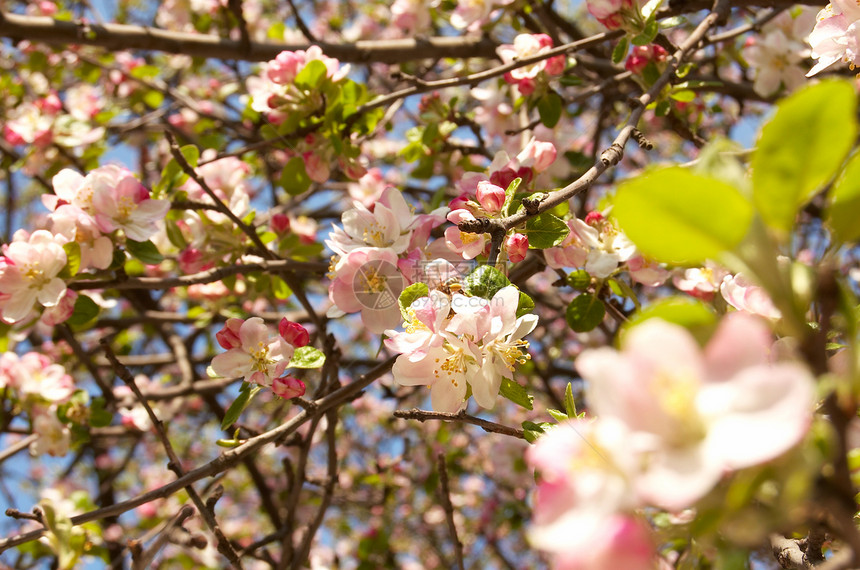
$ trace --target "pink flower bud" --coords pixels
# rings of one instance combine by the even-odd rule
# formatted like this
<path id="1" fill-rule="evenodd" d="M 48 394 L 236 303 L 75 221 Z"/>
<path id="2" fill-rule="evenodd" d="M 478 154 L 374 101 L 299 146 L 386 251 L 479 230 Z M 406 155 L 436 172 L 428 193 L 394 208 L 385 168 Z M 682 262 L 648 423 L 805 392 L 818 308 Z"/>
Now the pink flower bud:
<path id="1" fill-rule="evenodd" d="M 300 380 L 294 377 L 288 375 L 288 376 L 277 378 L 273 381 L 272 388 L 273 392 L 278 396 L 285 399 L 291 399 L 304 395 L 306 390 L 305 384 Z"/>
<path id="2" fill-rule="evenodd" d="M 310 340 L 308 331 L 303 326 L 298 323 L 290 321 L 284 317 L 279 324 L 279 332 L 282 338 L 288 343 L 297 348 L 308 345 Z"/>
<path id="3" fill-rule="evenodd" d="M 496 214 L 500 212 L 505 200 L 505 190 L 499 186 L 495 185 L 488 181 L 480 181 L 477 186 L 477 197 L 478 201 L 486 212 L 490 214 Z"/>
<path id="4" fill-rule="evenodd" d="M 545 72 L 550 75 L 559 75 L 563 73 L 566 66 L 566 59 L 564 55 L 559 55 L 553 57 L 546 60 Z"/>
<path id="5" fill-rule="evenodd" d="M 308 151 L 303 154 L 303 159 L 307 173 L 310 179 L 316 182 L 321 183 L 326 182 L 330 175 L 330 169 L 328 163 L 315 153 Z"/>
<path id="6" fill-rule="evenodd" d="M 467 194 L 463 194 L 451 200 L 449 207 L 451 211 L 459 209 L 468 208 L 469 198 Z"/>
<path id="7" fill-rule="evenodd" d="M 541 172 L 550 166 L 555 160 L 558 152 L 552 142 L 537 141 L 533 138 L 517 156 L 517 160 L 524 166 L 531 167 L 537 172 Z"/>
<path id="8" fill-rule="evenodd" d="M 523 96 L 527 96 L 532 94 L 535 90 L 536 86 L 534 79 L 527 77 L 519 80 L 517 84 L 518 89 Z"/>
<path id="9" fill-rule="evenodd" d="M 178 255 L 177 260 L 180 269 L 183 273 L 188 274 L 196 273 L 203 270 L 207 264 L 203 260 L 203 253 L 197 249 L 189 247 L 184 250 Z"/>
<path id="10" fill-rule="evenodd" d="M 516 263 L 524 260 L 528 252 L 528 238 L 525 234 L 515 233 L 507 238 L 505 245 L 508 255 L 509 261 Z"/>
<path id="11" fill-rule="evenodd" d="M 541 33 L 539 34 L 533 34 L 533 37 L 537 40 L 540 47 L 553 48 L 553 42 L 551 37 L 546 34 Z"/>
<path id="12" fill-rule="evenodd" d="M 282 236 L 290 230 L 290 221 L 288 215 L 281 213 L 274 213 L 270 220 L 270 229 L 275 233 Z"/>
<path id="13" fill-rule="evenodd" d="M 236 318 L 231 318 L 226 321 L 224 328 L 216 334 L 216 340 L 222 348 L 229 350 L 235 348 L 239 348 L 242 346 L 242 342 L 239 336 L 239 330 L 244 322 L 242 319 Z"/>
<path id="14" fill-rule="evenodd" d="M 586 215 L 585 219 L 585 223 L 591 226 L 595 226 L 604 220 L 603 215 L 598 211 L 591 211 Z"/>

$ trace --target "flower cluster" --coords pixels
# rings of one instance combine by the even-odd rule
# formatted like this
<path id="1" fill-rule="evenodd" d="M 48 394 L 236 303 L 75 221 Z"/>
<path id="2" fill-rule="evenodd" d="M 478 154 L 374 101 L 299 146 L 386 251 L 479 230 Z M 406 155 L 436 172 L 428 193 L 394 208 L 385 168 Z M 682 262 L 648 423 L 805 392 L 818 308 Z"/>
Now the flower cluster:
<path id="1" fill-rule="evenodd" d="M 54 363 L 47 355 L 31 352 L 20 356 L 12 352 L 7 352 L 0 356 L 0 390 L 20 409 L 26 412 L 30 419 L 33 431 L 39 437 L 30 447 L 31 453 L 35 455 L 46 453 L 53 456 L 65 455 L 71 443 L 71 432 L 67 423 L 60 420 L 57 415 L 58 407 L 69 400 L 74 391 L 74 382 L 61 365 Z"/>
<path id="2" fill-rule="evenodd" d="M 530 359 L 526 350 L 529 343 L 522 338 L 535 328 L 538 318 L 531 314 L 516 317 L 520 291 L 512 285 L 500 289 L 490 300 L 456 293 L 450 296 L 441 291 L 431 291 L 428 296 L 417 299 L 407 310 L 408 318 L 404 324 L 405 332 L 387 330 L 385 344 L 390 349 L 401 354 L 395 362 L 392 372 L 397 383 L 406 386 L 429 385 L 433 409 L 445 412 L 455 412 L 464 407 L 468 385 L 479 406 L 488 409 L 493 409 L 503 378 L 512 379 L 516 365 Z"/>
<path id="3" fill-rule="evenodd" d="M 354 202 L 354 207 L 342 214 L 342 227 L 335 226 L 325 243 L 337 255 L 332 259 L 331 284 L 328 292 L 333 305 L 328 314 L 333 317 L 360 311 L 363 322 L 371 332 L 378 334 L 399 324 L 400 320 L 397 298 L 404 287 L 424 275 L 418 270 L 444 252 L 433 242 L 428 244 L 430 231 L 444 220 L 445 207 L 429 214 L 415 215 L 398 189 L 389 186 L 371 209 L 360 202 Z"/>
<path id="4" fill-rule="evenodd" d="M 577 568 L 586 561 L 564 557 L 600 556 L 617 562 L 604 567 L 647 568 L 653 551 L 633 511 L 639 507 L 654 506 L 676 512 L 690 507 L 711 491 L 727 473 L 770 461 L 796 445 L 805 435 L 811 422 L 815 382 L 810 372 L 798 362 L 769 362 L 772 338 L 762 320 L 738 312 L 725 318 L 703 352 L 687 329 L 659 320 L 649 320 L 628 332 L 622 352 L 607 347 L 586 351 L 576 359 L 576 367 L 586 381 L 586 399 L 596 419 L 567 422 L 550 431 L 526 456 L 541 475 L 535 512 L 534 542 L 541 548 L 558 553 L 561 568 Z M 577 548 L 568 542 L 575 539 L 601 548 Z M 632 557 L 641 559 L 636 565 L 619 562 Z M 627 540 L 614 540 L 620 535 L 629 535 Z"/>
<path id="5" fill-rule="evenodd" d="M 243 377 L 244 381 L 266 387 L 271 387 L 276 395 L 287 398 L 291 398 L 303 395 L 306 387 L 302 381 L 290 376 L 282 376 L 289 365 L 296 348 L 308 345 L 309 337 L 307 330 L 299 324 L 283 319 L 279 325 L 279 335 L 273 336 L 261 317 L 253 317 L 248 319 L 230 318 L 216 335 L 217 343 L 227 351 L 214 357 L 211 363 L 211 368 L 216 375 L 227 378 Z"/>
<path id="6" fill-rule="evenodd" d="M 566 64 L 565 55 L 558 55 L 526 66 L 520 67 L 505 74 L 504 78 L 507 83 L 516 85 L 520 93 L 527 97 L 536 91 L 539 85 L 544 85 L 549 76 L 558 76 L 564 71 Z M 513 44 L 505 44 L 498 47 L 497 52 L 503 63 L 507 64 L 527 58 L 537 56 L 552 49 L 553 45 L 552 39 L 547 34 L 520 34 L 515 37 Z"/>

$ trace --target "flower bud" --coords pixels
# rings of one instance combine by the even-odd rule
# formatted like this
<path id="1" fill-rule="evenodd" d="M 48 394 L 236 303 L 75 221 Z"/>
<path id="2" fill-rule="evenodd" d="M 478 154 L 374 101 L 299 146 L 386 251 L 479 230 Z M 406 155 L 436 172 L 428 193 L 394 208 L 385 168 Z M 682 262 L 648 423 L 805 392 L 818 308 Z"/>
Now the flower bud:
<path id="1" fill-rule="evenodd" d="M 489 214 L 496 214 L 500 212 L 505 202 L 505 190 L 502 188 L 488 181 L 479 181 L 476 193 L 478 201 L 484 210 Z"/>
<path id="2" fill-rule="evenodd" d="M 281 213 L 274 213 L 270 220 L 270 227 L 273 232 L 279 235 L 285 235 L 290 229 L 290 221 L 288 215 Z"/>
<path id="3" fill-rule="evenodd" d="M 286 318 L 283 318 L 279 324 L 279 332 L 282 338 L 288 343 L 296 348 L 308 345 L 310 340 L 308 331 L 303 326 L 298 323 L 290 321 Z"/>
<path id="4" fill-rule="evenodd" d="M 224 328 L 216 334 L 216 339 L 220 346 L 228 350 L 235 348 L 239 348 L 242 346 L 242 342 L 239 336 L 239 330 L 244 322 L 243 319 L 235 318 L 231 318 L 226 321 Z"/>
<path id="5" fill-rule="evenodd" d="M 273 381 L 272 388 L 275 395 L 285 399 L 291 399 L 304 395 L 306 390 L 305 384 L 300 380 L 294 377 L 288 375 L 288 376 L 277 378 Z"/>
<path id="6" fill-rule="evenodd" d="M 524 260 L 528 252 L 528 238 L 525 234 L 515 233 L 507 238 L 505 245 L 508 255 L 509 260 L 515 263 Z"/>

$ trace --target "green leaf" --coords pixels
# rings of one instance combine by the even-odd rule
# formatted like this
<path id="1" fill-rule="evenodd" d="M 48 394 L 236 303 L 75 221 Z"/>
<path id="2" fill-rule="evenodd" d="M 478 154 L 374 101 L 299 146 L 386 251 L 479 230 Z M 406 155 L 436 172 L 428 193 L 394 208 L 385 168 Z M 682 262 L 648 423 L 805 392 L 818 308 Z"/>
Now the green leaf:
<path id="1" fill-rule="evenodd" d="M 572 390 L 572 384 L 568 382 L 565 392 L 564 399 L 565 409 L 568 417 L 571 418 L 577 417 L 577 412 L 576 408 Z"/>
<path id="2" fill-rule="evenodd" d="M 481 265 L 466 277 L 464 281 L 464 289 L 467 294 L 490 300 L 501 289 L 511 284 L 507 277 L 500 271 L 494 267 L 489 265 Z"/>
<path id="3" fill-rule="evenodd" d="M 853 84 L 848 81 L 823 81 L 798 91 L 781 101 L 772 120 L 763 127 L 752 162 L 752 178 L 755 204 L 764 221 L 772 227 L 787 231 L 792 227 L 797 213 L 836 172 L 851 148 L 857 134 L 856 108 L 857 102 Z"/>
<path id="4" fill-rule="evenodd" d="M 324 63 L 319 60 L 310 60 L 305 66 L 296 76 L 293 82 L 299 89 L 310 90 L 315 90 L 320 84 L 327 74 L 327 69 Z"/>
<path id="5" fill-rule="evenodd" d="M 553 92 L 550 92 L 538 100 L 537 105 L 539 115 L 542 124 L 548 128 L 554 128 L 558 123 L 561 117 L 563 108 L 563 102 L 560 96 Z"/>
<path id="6" fill-rule="evenodd" d="M 634 45 L 642 46 L 647 45 L 653 42 L 659 30 L 659 26 L 655 19 L 649 18 L 646 22 L 642 32 L 633 38 L 631 41 Z"/>
<path id="7" fill-rule="evenodd" d="M 620 39 L 618 43 L 613 50 L 612 55 L 612 63 L 618 64 L 622 62 L 626 58 L 629 48 L 629 41 L 626 35 Z"/>
<path id="8" fill-rule="evenodd" d="M 188 245 L 177 223 L 177 221 L 169 217 L 165 219 L 165 224 L 166 234 L 170 242 L 180 250 L 185 249 Z"/>
<path id="9" fill-rule="evenodd" d="M 567 275 L 566 280 L 567 284 L 576 290 L 581 291 L 585 291 L 590 287 L 592 279 L 591 275 L 584 269 L 580 269 L 572 272 Z"/>
<path id="10" fill-rule="evenodd" d="M 303 193 L 308 190 L 311 184 L 311 180 L 308 175 L 303 161 L 301 157 L 293 157 L 283 168 L 280 180 L 280 184 L 288 194 L 295 196 Z"/>
<path id="11" fill-rule="evenodd" d="M 90 408 L 89 425 L 92 427 L 105 427 L 111 424 L 113 416 L 105 407 L 105 399 L 102 397 L 95 397 L 92 402 Z"/>
<path id="12" fill-rule="evenodd" d="M 146 264 L 151 265 L 157 264 L 164 260 L 163 256 L 158 250 L 154 243 L 149 240 L 142 242 L 126 239 L 126 248 L 131 255 Z"/>
<path id="13" fill-rule="evenodd" d="M 683 102 L 690 102 L 694 100 L 696 96 L 695 92 L 691 90 L 682 89 L 680 90 L 673 90 L 669 95 L 672 99 Z"/>
<path id="14" fill-rule="evenodd" d="M 424 283 L 419 282 L 408 286 L 401 293 L 398 299 L 400 310 L 404 321 L 410 320 L 407 311 L 414 301 L 420 298 L 428 296 L 429 292 L 428 286 Z"/>
<path id="15" fill-rule="evenodd" d="M 276 299 L 285 300 L 291 296 L 292 292 L 291 290 L 283 279 L 276 275 L 271 276 L 270 284 L 272 292 Z"/>
<path id="16" fill-rule="evenodd" d="M 319 350 L 311 346 L 304 346 L 296 349 L 290 362 L 288 367 L 306 369 L 321 368 L 325 362 L 325 355 Z"/>
<path id="17" fill-rule="evenodd" d="M 558 422 L 562 422 L 568 420 L 569 416 L 563 412 L 553 409 L 547 409 L 547 412 Z"/>
<path id="18" fill-rule="evenodd" d="M 544 249 L 559 246 L 567 237 L 570 231 L 569 226 L 563 220 L 549 213 L 544 213 L 532 218 L 527 221 L 524 233 L 528 236 L 529 242 L 529 247 L 535 249 Z"/>
<path id="19" fill-rule="evenodd" d="M 221 424 L 221 429 L 225 430 L 235 423 L 244 410 L 249 404 L 251 400 L 262 388 L 256 385 L 252 385 L 247 382 L 243 382 L 238 395 L 236 399 L 227 410 Z"/>
<path id="20" fill-rule="evenodd" d="M 153 109 L 157 109 L 163 104 L 164 100 L 164 96 L 161 92 L 153 90 L 149 90 L 143 93 L 143 100 L 146 105 Z"/>
<path id="21" fill-rule="evenodd" d="M 622 325 L 620 336 L 622 341 L 630 329 L 650 319 L 656 318 L 685 327 L 699 340 L 703 342 L 709 337 L 716 323 L 716 314 L 710 306 L 699 300 L 686 296 L 675 296 L 660 300 L 649 306 L 633 314 L 628 321 Z"/>
<path id="22" fill-rule="evenodd" d="M 602 301 L 594 295 L 584 293 L 573 299 L 566 310 L 565 318 L 571 329 L 577 332 L 587 332 L 592 330 L 598 326 L 603 320 L 605 313 L 605 307 Z"/>
<path id="23" fill-rule="evenodd" d="M 516 317 L 518 318 L 522 316 L 534 312 L 535 304 L 532 298 L 524 292 L 520 291 L 519 296 L 518 305 L 516 313 Z"/>
<path id="24" fill-rule="evenodd" d="M 160 179 L 153 189 L 153 195 L 157 197 L 162 195 L 185 182 L 188 177 L 184 172 L 175 159 L 171 159 L 162 170 Z M 199 160 L 199 149 L 194 145 L 186 145 L 180 148 L 180 152 L 185 159 L 192 167 L 196 167 Z"/>
<path id="25" fill-rule="evenodd" d="M 502 216 L 509 216 L 513 214 L 516 192 L 522 182 L 522 178 L 518 177 L 510 182 L 505 192 L 505 202 L 502 209 Z"/>
<path id="26" fill-rule="evenodd" d="M 65 322 L 71 326 L 81 326 L 86 324 L 95 319 L 98 315 L 100 311 L 100 307 L 89 297 L 83 294 L 79 294 L 74 306 L 73 315 Z"/>
<path id="27" fill-rule="evenodd" d="M 860 237 L 860 199 L 860 151 L 852 156 L 841 175 L 835 183 L 829 196 L 829 205 L 826 213 L 828 223 L 834 231 L 837 238 L 844 242 L 855 241 Z"/>
<path id="28" fill-rule="evenodd" d="M 547 429 L 551 429 L 552 425 L 546 422 L 536 423 L 529 421 L 523 421 L 522 425 L 524 432 L 524 438 L 530 443 L 534 443 L 543 434 L 547 433 Z"/>
<path id="29" fill-rule="evenodd" d="M 80 244 L 74 240 L 63 245 L 63 248 L 66 254 L 67 260 L 67 264 L 64 271 L 64 274 L 68 274 L 69 277 L 74 277 L 80 269 L 81 261 L 81 251 Z"/>
<path id="30" fill-rule="evenodd" d="M 512 380 L 503 377 L 500 389 L 501 395 L 514 403 L 528 410 L 532 410 L 534 397 L 529 395 L 525 387 Z"/>
<path id="31" fill-rule="evenodd" d="M 735 187 L 719 180 L 694 174 L 679 166 L 651 172 L 621 184 L 614 201 L 613 213 L 625 233 L 636 245 L 643 254 L 657 261 L 678 264 L 691 264 L 702 263 L 707 259 L 717 259 L 720 253 L 734 249 L 746 235 L 753 216 L 753 207 Z"/>

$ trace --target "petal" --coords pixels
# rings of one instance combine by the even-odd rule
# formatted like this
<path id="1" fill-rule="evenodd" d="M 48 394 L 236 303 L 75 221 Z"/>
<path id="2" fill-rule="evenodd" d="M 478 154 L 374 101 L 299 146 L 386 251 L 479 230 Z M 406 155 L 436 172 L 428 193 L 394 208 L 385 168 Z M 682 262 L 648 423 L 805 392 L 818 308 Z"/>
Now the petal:
<path id="1" fill-rule="evenodd" d="M 705 363 L 709 380 L 719 381 L 728 379 L 746 368 L 767 363 L 773 339 L 769 328 L 761 319 L 742 312 L 727 315 L 721 322 L 704 351 Z"/>
<path id="2" fill-rule="evenodd" d="M 431 385 L 431 401 L 432 407 L 435 411 L 453 413 L 457 412 L 463 405 L 466 392 L 466 387 L 467 383 L 463 375 L 454 375 L 449 378 L 442 378 Z"/>
<path id="3" fill-rule="evenodd" d="M 723 470 L 718 460 L 707 453 L 704 446 L 695 446 L 676 449 L 664 449 L 648 457 L 648 470 L 637 475 L 634 484 L 638 493 L 643 501 L 673 511 L 679 511 L 691 506 L 699 499 L 708 493 L 721 478 Z"/>
<path id="4" fill-rule="evenodd" d="M 253 360 L 249 354 L 240 349 L 232 349 L 224 353 L 217 355 L 212 359 L 211 366 L 213 370 L 220 376 L 226 378 L 244 377 L 252 368 Z"/>
<path id="5" fill-rule="evenodd" d="M 56 305 L 66 292 L 66 284 L 60 278 L 54 278 L 39 290 L 37 296 L 39 303 L 46 307 L 52 307 Z"/>

